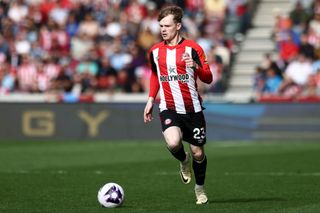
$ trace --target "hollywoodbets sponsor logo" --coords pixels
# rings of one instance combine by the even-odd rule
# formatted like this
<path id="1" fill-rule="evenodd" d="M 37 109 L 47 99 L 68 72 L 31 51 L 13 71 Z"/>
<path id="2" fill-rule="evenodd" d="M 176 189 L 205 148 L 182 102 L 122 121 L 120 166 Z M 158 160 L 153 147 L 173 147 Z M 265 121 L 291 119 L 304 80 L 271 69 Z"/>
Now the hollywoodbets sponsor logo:
<path id="1" fill-rule="evenodd" d="M 189 74 L 179 74 L 177 75 L 161 75 L 160 77 L 160 81 L 163 82 L 178 81 L 182 82 L 183 83 L 187 83 L 189 80 Z"/>

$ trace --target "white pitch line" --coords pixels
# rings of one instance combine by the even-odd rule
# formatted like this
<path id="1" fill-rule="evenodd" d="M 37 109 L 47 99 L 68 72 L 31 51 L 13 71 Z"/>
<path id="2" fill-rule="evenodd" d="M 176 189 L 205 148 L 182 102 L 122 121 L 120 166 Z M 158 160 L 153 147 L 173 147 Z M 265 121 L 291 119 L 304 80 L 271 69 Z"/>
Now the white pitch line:
<path id="1" fill-rule="evenodd" d="M 229 176 L 320 176 L 320 172 L 226 172 L 221 175 Z M 9 172 L 7 173 L 26 174 L 39 174 L 43 173 L 58 174 L 62 174 L 60 175 L 67 174 L 71 173 L 65 170 L 55 170 L 47 172 L 40 171 L 36 170 L 37 171 L 18 170 L 20 171 L 13 172 Z M 161 172 L 156 172 L 155 175 L 164 176 L 171 176 L 179 174 L 178 171 L 172 172 L 174 171 L 159 171 Z M 94 174 L 99 175 L 100 175 L 104 173 L 104 172 L 100 170 L 96 170 L 91 172 Z M 215 173 L 215 175 L 220 175 L 222 174 L 220 173 Z"/>
<path id="2" fill-rule="evenodd" d="M 305 173 L 293 172 L 226 172 L 222 174 L 224 175 L 229 176 L 320 176 L 320 172 Z M 178 175 L 178 172 L 172 172 L 162 171 L 160 172 L 156 172 L 155 175 L 166 176 Z M 217 175 L 221 174 L 222 173 L 214 173 Z"/>
<path id="3" fill-rule="evenodd" d="M 93 172 L 95 173 L 93 174 L 101 175 L 103 172 L 99 170 L 97 170 Z"/>
<path id="4" fill-rule="evenodd" d="M 230 148 L 237 147 L 252 146 L 256 146 L 257 144 L 258 143 L 246 142 L 226 142 L 222 143 L 218 143 L 214 144 L 216 147 L 221 148 L 227 148 L 232 147 Z"/>
<path id="5" fill-rule="evenodd" d="M 320 176 L 320 172 L 303 173 L 299 172 L 225 172 L 224 175 L 231 176 Z"/>
<path id="6" fill-rule="evenodd" d="M 166 176 L 176 175 L 180 173 L 178 171 L 176 172 L 172 172 L 162 171 L 160 172 L 156 172 L 155 175 Z"/>
<path id="7" fill-rule="evenodd" d="M 5 173 L 25 174 L 57 174 L 61 175 L 68 174 L 72 173 L 72 172 L 65 170 L 53 170 L 49 171 L 33 170 L 19 170 L 17 171 L 12 171 L 4 172 Z M 100 170 L 96 170 L 91 172 L 94 174 L 99 175 L 100 175 L 104 173 L 104 172 Z"/>

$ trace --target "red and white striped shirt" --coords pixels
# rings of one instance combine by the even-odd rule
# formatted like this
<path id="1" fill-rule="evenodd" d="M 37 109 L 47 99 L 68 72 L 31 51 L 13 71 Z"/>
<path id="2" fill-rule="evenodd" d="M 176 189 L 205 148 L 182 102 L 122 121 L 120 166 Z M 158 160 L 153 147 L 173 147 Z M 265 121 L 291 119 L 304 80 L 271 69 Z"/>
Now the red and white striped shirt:
<path id="1" fill-rule="evenodd" d="M 164 41 L 157 44 L 152 47 L 149 54 L 152 72 L 150 80 L 150 90 L 149 97 L 155 98 L 160 90 L 160 103 L 159 107 L 161 112 L 162 111 L 167 109 L 174 110 L 178 113 L 183 114 L 190 112 L 198 112 L 202 110 L 202 100 L 198 92 L 197 85 L 197 78 L 208 84 L 212 82 L 212 75 L 203 50 L 197 43 L 191 40 L 182 39 L 176 46 L 168 46 Z M 189 54 L 199 67 L 196 71 L 194 68 L 187 67 L 185 62 L 181 59 L 185 53 Z"/>
<path id="2" fill-rule="evenodd" d="M 61 67 L 57 64 L 52 63 L 48 63 L 43 66 L 44 71 L 48 77 L 49 79 L 50 80 L 55 79 L 58 75 L 60 73 Z"/>
<path id="3" fill-rule="evenodd" d="M 34 83 L 36 79 L 37 72 L 37 68 L 35 64 L 31 63 L 26 63 L 28 64 L 23 64 L 18 67 L 17 72 L 17 76 L 19 83 L 20 90 L 25 91 L 29 91 L 33 89 Z"/>

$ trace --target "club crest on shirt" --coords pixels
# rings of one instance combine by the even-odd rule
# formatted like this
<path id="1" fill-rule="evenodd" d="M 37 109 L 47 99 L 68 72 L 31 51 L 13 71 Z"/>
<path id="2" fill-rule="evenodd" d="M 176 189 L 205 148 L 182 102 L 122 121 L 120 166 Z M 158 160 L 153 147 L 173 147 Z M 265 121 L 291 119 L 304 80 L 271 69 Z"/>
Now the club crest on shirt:
<path id="1" fill-rule="evenodd" d="M 169 119 L 167 119 L 164 121 L 165 125 L 168 125 L 172 123 L 172 120 L 168 118 Z"/>

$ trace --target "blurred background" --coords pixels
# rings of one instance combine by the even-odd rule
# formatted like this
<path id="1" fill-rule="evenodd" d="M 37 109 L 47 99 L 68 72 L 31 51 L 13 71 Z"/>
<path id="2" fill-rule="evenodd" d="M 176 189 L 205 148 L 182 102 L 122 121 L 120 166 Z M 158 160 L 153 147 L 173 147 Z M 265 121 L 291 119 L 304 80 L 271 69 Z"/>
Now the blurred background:
<path id="1" fill-rule="evenodd" d="M 233 140 L 281 139 L 285 138 L 319 140 L 320 134 L 320 0 L 152 0 L 0 0 L 0 136 L 4 139 L 122 139 L 130 138 L 143 139 L 160 137 L 160 127 L 157 121 L 146 128 L 142 121 L 142 111 L 148 95 L 150 71 L 147 58 L 147 51 L 155 43 L 160 41 L 157 17 L 159 11 L 164 5 L 175 4 L 181 6 L 185 14 L 183 21 L 183 34 L 187 38 L 196 40 L 205 51 L 214 77 L 214 82 L 208 86 L 199 82 L 199 90 L 204 98 L 209 129 L 215 130 L 208 133 L 208 139 Z"/>

